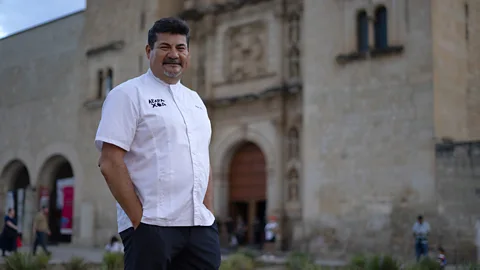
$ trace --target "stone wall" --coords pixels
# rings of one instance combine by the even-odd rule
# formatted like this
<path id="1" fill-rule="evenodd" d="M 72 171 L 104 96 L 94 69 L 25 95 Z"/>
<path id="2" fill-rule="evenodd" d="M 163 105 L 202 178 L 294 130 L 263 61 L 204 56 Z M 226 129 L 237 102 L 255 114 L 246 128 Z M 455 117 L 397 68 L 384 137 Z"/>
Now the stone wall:
<path id="1" fill-rule="evenodd" d="M 413 242 L 410 229 L 419 213 L 429 216 L 435 212 L 433 93 L 432 80 L 431 0 L 397 1 L 393 7 L 390 1 L 360 1 L 306 0 L 304 10 L 304 53 L 302 65 L 304 79 L 302 155 L 304 185 L 302 190 L 304 223 L 296 227 L 294 234 L 301 247 L 303 239 L 312 239 L 311 251 L 329 257 L 340 257 L 362 251 L 411 254 Z M 388 41 L 389 47 L 380 55 L 373 50 L 363 56 L 356 51 L 355 40 L 355 16 L 359 10 L 366 9 L 372 16 L 375 6 L 383 3 L 387 6 L 389 28 Z M 350 59 L 346 62 L 340 63 L 335 59 Z"/>
<path id="2" fill-rule="evenodd" d="M 48 164 L 52 157 L 63 156 L 71 165 L 76 179 L 75 198 L 75 205 L 78 206 L 81 198 L 81 189 L 79 183 L 83 182 L 83 168 L 74 145 L 81 131 L 76 124 L 78 117 L 77 112 L 80 106 L 78 89 L 76 83 L 80 75 L 77 58 L 84 22 L 84 12 L 78 12 L 51 22 L 5 38 L 0 41 L 0 79 L 2 83 L 0 87 L 0 121 L 2 125 L 0 129 L 0 170 L 7 170 L 8 164 L 15 160 L 22 163 L 28 170 L 30 186 L 49 185 L 42 176 L 47 170 L 55 170 Z M 32 214 L 38 210 L 38 193 L 34 191 L 26 202 L 23 227 L 27 240 L 30 233 Z M 2 179 L 2 189 L 12 181 L 14 177 L 8 179 Z M 79 211 L 75 211 L 75 220 L 79 220 Z M 6 197 L 2 196 L 0 205 L 4 205 Z M 74 230 L 79 229 L 74 223 Z"/>
<path id="3" fill-rule="evenodd" d="M 467 8 L 466 13 L 466 22 L 468 59 L 468 69 L 469 73 L 468 80 L 468 94 L 467 103 L 469 134 L 469 140 L 480 140 L 480 125 L 478 125 L 480 118 L 480 2 L 475 0 L 467 0 L 465 8 Z"/>
<path id="4" fill-rule="evenodd" d="M 456 260 L 470 260 L 474 259 L 476 255 L 475 238 L 475 221 L 480 218 L 479 204 L 480 202 L 480 142 L 476 141 L 470 142 L 445 142 L 437 143 L 436 148 L 436 184 L 438 208 L 438 215 L 437 220 L 432 220 L 431 224 L 434 231 L 436 239 L 432 239 L 437 243 L 449 250 L 449 254 L 456 256 Z"/>

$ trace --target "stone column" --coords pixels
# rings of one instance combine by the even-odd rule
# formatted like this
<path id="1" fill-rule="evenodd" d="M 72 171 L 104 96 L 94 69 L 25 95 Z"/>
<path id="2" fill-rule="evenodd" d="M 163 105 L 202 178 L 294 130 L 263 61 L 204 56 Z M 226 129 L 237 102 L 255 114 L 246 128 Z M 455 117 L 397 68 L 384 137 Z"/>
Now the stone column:
<path id="1" fill-rule="evenodd" d="M 33 241 L 32 229 L 33 223 L 33 219 L 37 211 L 37 203 L 35 199 L 37 197 L 35 191 L 30 186 L 25 189 L 25 197 L 24 214 L 22 230 L 23 238 L 23 245 L 27 245 L 32 243 Z"/>
<path id="2" fill-rule="evenodd" d="M 95 216 L 95 212 L 94 205 L 90 202 L 81 202 L 80 215 L 75 215 L 75 227 L 79 226 L 79 230 L 74 231 L 79 231 L 79 235 L 73 235 L 74 239 L 72 239 L 75 243 L 82 246 L 87 246 L 95 244 L 95 222 L 94 218 Z"/>

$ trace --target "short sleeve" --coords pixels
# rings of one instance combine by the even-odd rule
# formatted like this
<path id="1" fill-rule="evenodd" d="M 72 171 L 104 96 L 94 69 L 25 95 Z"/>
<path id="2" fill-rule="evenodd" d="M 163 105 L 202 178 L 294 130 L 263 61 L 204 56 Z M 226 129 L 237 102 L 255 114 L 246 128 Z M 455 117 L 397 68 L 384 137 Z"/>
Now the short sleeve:
<path id="1" fill-rule="evenodd" d="M 129 152 L 136 131 L 138 116 L 138 109 L 128 94 L 118 89 L 113 89 L 108 95 L 104 102 L 102 110 L 101 119 L 97 131 L 95 141 L 95 146 L 100 152 L 104 143 L 109 143 L 117 146 Z"/>

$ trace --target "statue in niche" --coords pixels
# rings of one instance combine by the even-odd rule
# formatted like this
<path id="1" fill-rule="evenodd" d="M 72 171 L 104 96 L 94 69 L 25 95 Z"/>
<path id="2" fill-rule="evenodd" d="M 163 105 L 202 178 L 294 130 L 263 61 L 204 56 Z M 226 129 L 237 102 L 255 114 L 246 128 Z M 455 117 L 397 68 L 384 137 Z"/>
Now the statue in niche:
<path id="1" fill-rule="evenodd" d="M 266 71 L 264 47 L 265 45 L 265 33 L 263 24 L 251 23 L 246 25 L 232 29 L 230 36 L 230 43 L 229 58 L 230 62 L 229 71 L 229 80 L 236 81 L 251 78 L 264 74 Z"/>
<path id="2" fill-rule="evenodd" d="M 295 12 L 289 16 L 288 29 L 288 61 L 289 65 L 288 72 L 288 76 L 291 78 L 296 78 L 300 77 L 300 50 L 299 46 L 301 37 L 300 36 L 300 16 Z"/>
<path id="3" fill-rule="evenodd" d="M 289 74 L 288 74 L 290 78 L 296 78 L 300 77 L 300 60 L 299 51 L 297 47 L 292 47 L 289 53 Z"/>
<path id="4" fill-rule="evenodd" d="M 288 201 L 290 202 L 294 202 L 298 201 L 298 183 L 299 179 L 298 174 L 296 170 L 291 170 L 288 176 Z"/>
<path id="5" fill-rule="evenodd" d="M 299 154 L 299 136 L 297 128 L 291 127 L 288 133 L 288 149 L 287 156 L 289 160 L 298 158 Z"/>

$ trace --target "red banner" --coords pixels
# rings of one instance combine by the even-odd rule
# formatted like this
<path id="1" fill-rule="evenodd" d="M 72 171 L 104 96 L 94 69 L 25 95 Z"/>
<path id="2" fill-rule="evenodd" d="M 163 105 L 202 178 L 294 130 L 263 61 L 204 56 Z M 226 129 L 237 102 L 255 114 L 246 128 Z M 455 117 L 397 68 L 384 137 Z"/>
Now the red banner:
<path id="1" fill-rule="evenodd" d="M 64 187 L 63 188 L 63 205 L 61 223 L 61 234 L 72 234 L 73 222 L 73 214 L 74 192 L 74 187 L 72 186 L 66 186 Z"/>

